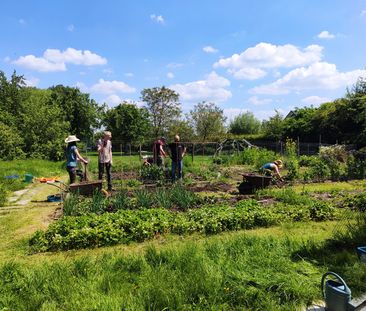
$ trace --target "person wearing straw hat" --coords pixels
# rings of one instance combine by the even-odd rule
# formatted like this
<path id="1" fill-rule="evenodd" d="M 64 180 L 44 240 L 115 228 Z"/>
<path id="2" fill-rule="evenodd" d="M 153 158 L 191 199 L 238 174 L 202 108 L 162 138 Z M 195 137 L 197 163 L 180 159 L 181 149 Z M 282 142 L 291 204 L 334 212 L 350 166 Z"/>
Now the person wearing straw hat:
<path id="1" fill-rule="evenodd" d="M 111 175 L 111 167 L 113 163 L 112 152 L 112 145 L 111 141 L 112 135 L 110 131 L 105 131 L 103 135 L 103 138 L 98 141 L 98 145 L 97 148 L 99 156 L 98 172 L 98 176 L 100 180 L 102 180 L 104 172 L 105 171 L 106 171 L 107 183 L 108 187 L 108 191 L 112 191 L 113 190 L 112 186 Z"/>
<path id="2" fill-rule="evenodd" d="M 71 184 L 75 183 L 76 178 L 76 174 L 77 162 L 80 161 L 86 164 L 89 162 L 81 156 L 77 148 L 76 143 L 76 142 L 81 141 L 75 136 L 77 135 L 70 135 L 65 139 L 65 143 L 67 143 L 66 155 L 67 161 L 67 166 L 66 168 L 69 174 L 70 181 L 70 185 Z"/>
<path id="3" fill-rule="evenodd" d="M 278 159 L 273 162 L 267 163 L 263 165 L 261 169 L 265 172 L 266 175 L 275 175 L 278 179 L 282 181 L 283 179 L 279 171 L 282 168 L 283 164 L 282 160 Z"/>

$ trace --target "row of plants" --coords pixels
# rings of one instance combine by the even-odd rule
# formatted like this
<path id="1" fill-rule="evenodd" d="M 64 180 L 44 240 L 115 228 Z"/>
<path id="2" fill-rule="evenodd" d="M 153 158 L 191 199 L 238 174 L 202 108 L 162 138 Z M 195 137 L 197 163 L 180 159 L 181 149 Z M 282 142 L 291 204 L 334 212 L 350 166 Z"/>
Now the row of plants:
<path id="1" fill-rule="evenodd" d="M 173 212 L 163 208 L 134 210 L 120 210 L 115 213 L 106 213 L 101 215 L 91 214 L 80 216 L 66 216 L 51 224 L 46 231 L 37 231 L 30 240 L 30 245 L 34 251 L 46 251 L 63 250 L 102 246 L 135 241 L 140 242 L 158 235 L 170 233 L 182 235 L 197 232 L 208 234 L 215 234 L 225 231 L 254 228 L 255 227 L 265 227 L 288 221 L 304 221 L 313 220 L 318 221 L 336 218 L 336 209 L 328 203 L 320 201 L 315 201 L 307 205 L 292 205 L 280 203 L 265 207 L 254 200 L 244 200 L 239 202 L 233 207 L 226 204 L 206 206 L 199 209 L 191 209 L 186 212 Z"/>
<path id="2" fill-rule="evenodd" d="M 143 209 L 156 208 L 173 209 L 182 211 L 199 206 L 205 203 L 205 198 L 199 196 L 193 192 L 185 188 L 181 185 L 177 184 L 169 188 L 161 188 L 151 191 L 144 188 L 139 189 L 129 192 L 125 189 L 120 190 L 115 196 L 106 198 L 103 193 L 96 191 L 91 198 L 87 198 L 79 196 L 76 194 L 71 194 L 65 199 L 63 209 L 65 216 L 81 216 L 89 213 L 102 214 L 106 212 L 115 212 L 119 210 L 134 209 Z"/>

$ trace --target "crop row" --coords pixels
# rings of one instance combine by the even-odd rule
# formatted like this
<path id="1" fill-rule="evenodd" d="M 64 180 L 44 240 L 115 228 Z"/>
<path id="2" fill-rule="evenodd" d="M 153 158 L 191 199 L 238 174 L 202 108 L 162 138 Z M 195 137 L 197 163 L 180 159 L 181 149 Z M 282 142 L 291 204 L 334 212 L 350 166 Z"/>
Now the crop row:
<path id="1" fill-rule="evenodd" d="M 170 233 L 183 235 L 198 232 L 208 234 L 215 234 L 226 231 L 270 226 L 285 221 L 325 220 L 335 218 L 335 209 L 327 203 L 315 201 L 310 205 L 286 205 L 281 203 L 267 207 L 262 206 L 254 200 L 239 201 L 234 207 L 227 205 L 218 205 L 203 207 L 199 209 L 191 209 L 186 212 L 174 212 L 164 209 L 119 210 L 115 213 L 107 213 L 100 215 L 90 214 L 77 217 L 73 216 L 66 216 L 49 226 L 48 231 L 37 231 L 30 240 L 30 244 L 34 251 L 64 250 L 112 245 L 120 243 L 128 243 L 132 241 L 140 242 L 152 238 L 157 235 Z"/>

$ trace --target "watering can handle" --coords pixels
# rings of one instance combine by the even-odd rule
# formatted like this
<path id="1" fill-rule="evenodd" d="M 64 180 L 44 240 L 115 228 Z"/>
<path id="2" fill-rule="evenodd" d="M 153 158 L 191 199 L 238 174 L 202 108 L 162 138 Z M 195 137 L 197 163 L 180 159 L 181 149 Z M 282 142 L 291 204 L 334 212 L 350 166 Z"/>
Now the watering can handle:
<path id="1" fill-rule="evenodd" d="M 344 285 L 345 288 L 349 288 L 348 287 L 344 280 L 337 274 L 333 272 L 329 271 L 325 273 L 322 278 L 321 283 L 321 290 L 324 298 L 325 298 L 324 287 L 324 282 L 327 276 L 330 275 L 334 276 L 336 278 L 340 281 L 341 281 L 342 285 Z"/>

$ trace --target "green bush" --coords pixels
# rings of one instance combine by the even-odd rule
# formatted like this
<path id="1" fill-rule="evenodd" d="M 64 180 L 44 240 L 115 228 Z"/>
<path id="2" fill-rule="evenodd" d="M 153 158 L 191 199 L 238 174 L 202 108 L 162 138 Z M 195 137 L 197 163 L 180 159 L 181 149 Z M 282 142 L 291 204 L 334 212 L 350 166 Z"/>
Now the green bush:
<path id="1" fill-rule="evenodd" d="M 0 207 L 5 205 L 5 204 L 7 201 L 8 191 L 4 184 L 0 183 Z"/>
<path id="2" fill-rule="evenodd" d="M 347 208 L 351 208 L 350 209 L 362 212 L 365 212 L 366 210 L 366 193 L 358 193 L 360 194 L 348 195 L 343 199 L 342 205 Z"/>
<path id="3" fill-rule="evenodd" d="M 164 172 L 163 168 L 153 164 L 154 165 L 144 166 L 140 169 L 140 177 L 143 179 L 141 180 L 154 181 L 160 181 L 164 179 Z"/>

